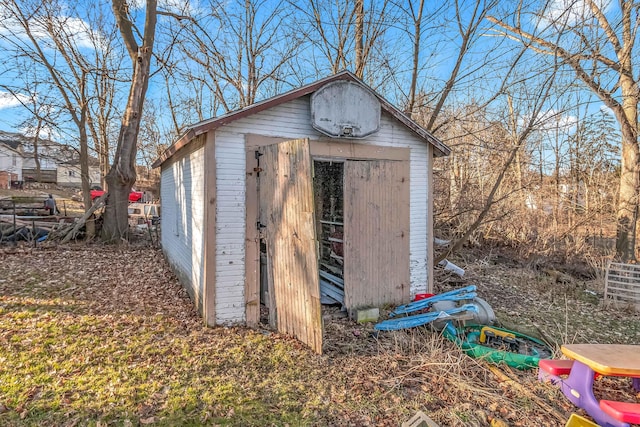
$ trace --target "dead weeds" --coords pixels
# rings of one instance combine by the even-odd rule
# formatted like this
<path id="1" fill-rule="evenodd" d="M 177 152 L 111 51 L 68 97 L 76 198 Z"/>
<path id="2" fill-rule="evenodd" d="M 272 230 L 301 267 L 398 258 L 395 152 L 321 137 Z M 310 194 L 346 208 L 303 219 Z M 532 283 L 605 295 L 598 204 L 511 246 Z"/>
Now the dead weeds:
<path id="1" fill-rule="evenodd" d="M 325 354 L 317 357 L 295 340 L 269 331 L 232 327 L 205 328 L 187 296 L 157 250 L 136 247 L 116 248 L 94 244 L 10 250 L 0 254 L 0 424 L 9 426 L 36 425 L 236 425 L 241 426 L 284 425 L 397 426 L 421 410 L 443 426 L 482 426 L 486 425 L 539 426 L 562 426 L 574 408 L 554 387 L 537 383 L 534 372 L 517 372 L 501 366 L 497 372 L 484 363 L 462 355 L 455 346 L 426 328 L 374 335 L 372 325 L 357 325 L 345 319 L 325 320 Z M 562 292 L 525 268 L 503 267 L 481 261 L 466 264 L 467 274 L 464 281 L 441 275 L 439 292 L 462 284 L 477 283 L 480 295 L 492 304 L 503 324 L 513 319 L 559 341 L 637 342 L 638 318 L 609 313 L 573 292 Z"/>

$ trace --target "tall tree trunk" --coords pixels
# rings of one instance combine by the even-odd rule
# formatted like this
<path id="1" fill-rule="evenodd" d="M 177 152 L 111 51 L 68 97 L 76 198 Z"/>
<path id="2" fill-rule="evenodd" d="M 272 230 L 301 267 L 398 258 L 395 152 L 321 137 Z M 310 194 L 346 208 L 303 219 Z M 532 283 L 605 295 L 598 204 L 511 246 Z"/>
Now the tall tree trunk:
<path id="1" fill-rule="evenodd" d="M 113 8 L 120 31 L 133 63 L 133 75 L 130 91 L 119 134 L 117 146 L 113 164 L 105 179 L 108 187 L 108 196 L 105 211 L 102 235 L 104 241 L 118 243 L 128 236 L 128 212 L 129 194 L 136 179 L 136 168 L 137 140 L 145 97 L 148 86 L 153 45 L 155 33 L 157 0 L 147 0 L 146 15 L 143 42 L 141 46 L 137 45 L 133 32 L 133 24 L 129 21 L 126 0 L 113 0 Z"/>
<path id="2" fill-rule="evenodd" d="M 364 73 L 364 0 L 355 0 L 355 14 L 356 18 L 355 35 L 356 66 L 355 73 L 362 80 Z"/>
<path id="3" fill-rule="evenodd" d="M 637 82 L 634 78 L 633 65 L 633 49 L 635 38 L 631 23 L 633 2 L 621 2 L 622 16 L 622 40 L 624 48 L 617 51 L 617 55 L 620 65 L 620 71 L 619 84 L 622 97 L 622 101 L 614 111 L 621 128 L 622 142 L 621 172 L 620 177 L 619 199 L 617 209 L 617 227 L 616 254 L 624 261 L 635 261 L 636 225 L 638 218 L 639 187 L 640 183 L 640 161 L 638 141 L 638 103 L 640 99 Z"/>
<path id="4" fill-rule="evenodd" d="M 419 56 L 421 44 L 422 26 L 421 27 L 424 4 L 424 0 L 420 0 L 417 15 L 413 14 L 414 26 L 414 35 L 411 82 L 409 96 L 409 102 L 406 113 L 411 117 L 412 117 L 415 105 L 419 67 Z"/>
<path id="5" fill-rule="evenodd" d="M 83 196 L 83 202 L 85 207 L 85 211 L 90 209 L 92 204 L 90 192 L 90 181 L 88 161 L 88 137 L 85 124 L 86 120 L 86 106 L 81 113 L 81 118 L 80 120 L 83 125 L 79 126 L 80 146 L 80 165 L 81 185 Z M 86 234 L 87 238 L 93 238 L 95 235 L 95 223 L 94 218 L 92 215 L 86 222 Z"/>
<path id="6" fill-rule="evenodd" d="M 625 261 L 635 261 L 636 224 L 638 217 L 638 162 L 639 158 L 637 137 L 628 134 L 623 127 L 622 134 L 622 156 L 620 180 L 619 193 L 619 199 L 616 216 L 617 220 L 617 228 L 616 251 L 618 257 Z"/>
<path id="7" fill-rule="evenodd" d="M 38 118 L 35 132 L 33 140 L 33 151 L 34 161 L 36 169 L 36 181 L 41 183 L 41 166 L 40 159 L 38 151 L 39 141 L 39 137 L 42 127 L 42 119 Z"/>
<path id="8" fill-rule="evenodd" d="M 107 241 L 117 241 L 122 238 L 126 238 L 128 233 L 128 213 L 129 193 L 137 178 L 136 173 L 137 136 L 139 130 L 145 96 L 148 85 L 149 75 L 150 55 L 140 55 L 138 61 L 135 62 L 135 70 L 126 109 L 120 130 L 117 149 L 115 155 L 113 164 L 105 179 L 108 187 L 109 197 L 106 205 L 105 220 L 103 226 L 103 238 Z"/>

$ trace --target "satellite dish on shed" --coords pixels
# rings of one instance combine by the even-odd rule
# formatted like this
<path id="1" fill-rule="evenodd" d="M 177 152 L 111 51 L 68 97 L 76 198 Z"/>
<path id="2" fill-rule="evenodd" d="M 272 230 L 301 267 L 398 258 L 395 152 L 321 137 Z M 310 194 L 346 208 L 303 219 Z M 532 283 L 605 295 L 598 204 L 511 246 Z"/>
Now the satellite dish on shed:
<path id="1" fill-rule="evenodd" d="M 379 130 L 381 109 L 379 100 L 367 89 L 356 83 L 348 81 L 337 81 L 325 85 L 311 95 L 311 108 L 312 126 L 320 132 L 331 137 L 350 138 L 363 138 Z"/>

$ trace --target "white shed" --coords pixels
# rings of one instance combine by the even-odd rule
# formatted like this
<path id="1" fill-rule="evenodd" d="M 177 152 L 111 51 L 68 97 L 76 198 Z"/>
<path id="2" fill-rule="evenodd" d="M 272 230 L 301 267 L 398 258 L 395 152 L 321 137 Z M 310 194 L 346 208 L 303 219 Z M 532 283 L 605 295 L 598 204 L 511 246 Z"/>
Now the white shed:
<path id="1" fill-rule="evenodd" d="M 192 125 L 153 165 L 161 167 L 162 247 L 168 260 L 208 325 L 229 324 L 258 325 L 261 305 L 269 308 L 269 322 L 282 332 L 293 335 L 320 353 L 322 346 L 321 302 L 338 303 L 350 311 L 357 308 L 409 302 L 412 294 L 425 292 L 433 288 L 432 181 L 433 157 L 449 155 L 449 148 L 390 104 L 351 73 L 346 71 L 234 112 Z"/>

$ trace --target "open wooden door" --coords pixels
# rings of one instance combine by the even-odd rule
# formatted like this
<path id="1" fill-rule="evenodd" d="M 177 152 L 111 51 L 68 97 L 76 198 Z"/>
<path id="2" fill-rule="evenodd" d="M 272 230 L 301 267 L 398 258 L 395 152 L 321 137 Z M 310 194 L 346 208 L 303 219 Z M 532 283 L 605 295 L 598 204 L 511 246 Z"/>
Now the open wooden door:
<path id="1" fill-rule="evenodd" d="M 266 146 L 261 148 L 259 188 L 260 200 L 260 220 L 267 251 L 267 265 L 269 281 L 269 293 L 275 296 L 275 314 L 272 307 L 270 315 L 277 315 L 277 327 L 280 332 L 292 335 L 309 346 L 317 353 L 322 353 L 322 320 L 321 313 L 313 196 L 312 165 L 308 140 L 293 140 Z"/>
<path id="2" fill-rule="evenodd" d="M 409 166 L 408 161 L 372 160 L 349 160 L 345 162 L 344 183 L 344 259 L 345 305 L 349 310 L 360 307 L 407 303 L 410 298 L 409 226 L 410 225 Z"/>

